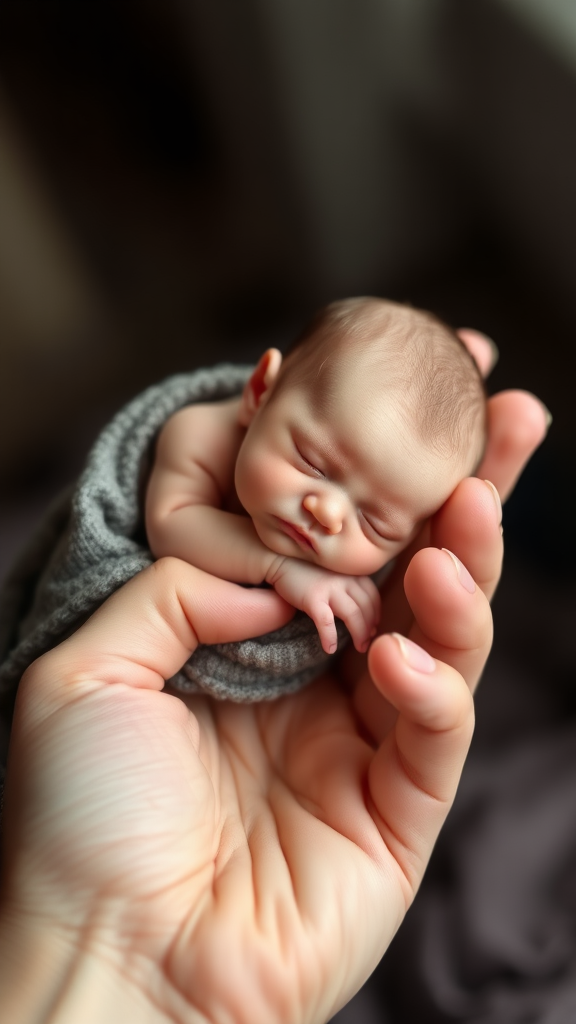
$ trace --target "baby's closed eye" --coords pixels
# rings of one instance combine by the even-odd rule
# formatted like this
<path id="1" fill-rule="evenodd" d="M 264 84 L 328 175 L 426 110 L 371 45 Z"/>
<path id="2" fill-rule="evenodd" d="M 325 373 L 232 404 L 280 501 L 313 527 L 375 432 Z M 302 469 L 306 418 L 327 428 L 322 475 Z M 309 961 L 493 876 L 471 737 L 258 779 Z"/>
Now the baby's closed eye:
<path id="1" fill-rule="evenodd" d="M 375 537 L 380 540 L 393 544 L 401 544 L 405 539 L 404 535 L 396 534 L 382 522 L 375 517 L 360 510 L 359 516 L 368 533 L 371 538 Z"/>
<path id="2" fill-rule="evenodd" d="M 317 476 L 321 477 L 325 476 L 324 472 L 315 464 L 317 460 L 315 455 L 311 453 L 303 451 L 300 444 L 294 440 L 294 448 L 301 463 L 309 470 Z"/>

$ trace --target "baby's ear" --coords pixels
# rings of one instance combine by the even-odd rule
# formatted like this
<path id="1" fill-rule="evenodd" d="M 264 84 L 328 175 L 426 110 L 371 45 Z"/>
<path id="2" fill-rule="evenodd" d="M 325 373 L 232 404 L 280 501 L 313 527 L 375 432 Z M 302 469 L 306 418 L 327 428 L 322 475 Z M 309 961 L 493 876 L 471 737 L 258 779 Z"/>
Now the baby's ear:
<path id="1" fill-rule="evenodd" d="M 239 413 L 239 422 L 241 426 L 248 427 L 257 411 L 270 395 L 282 364 L 282 355 L 278 349 L 270 348 L 263 354 L 245 386 L 242 394 Z"/>

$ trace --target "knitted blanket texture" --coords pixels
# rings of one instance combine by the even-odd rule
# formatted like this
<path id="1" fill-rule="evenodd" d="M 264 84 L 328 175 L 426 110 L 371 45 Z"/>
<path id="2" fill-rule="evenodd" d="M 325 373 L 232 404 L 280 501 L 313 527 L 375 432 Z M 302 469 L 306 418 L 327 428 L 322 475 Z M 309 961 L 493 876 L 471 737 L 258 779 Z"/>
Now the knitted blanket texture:
<path id="1" fill-rule="evenodd" d="M 57 499 L 16 563 L 0 594 L 0 695 L 14 691 L 21 676 L 31 662 L 72 633 L 112 593 L 154 560 L 144 536 L 143 501 L 156 436 L 164 423 L 174 412 L 191 403 L 223 400 L 241 392 L 252 368 L 224 364 L 173 377 L 148 389 L 125 406 L 103 430 L 94 445 L 78 483 Z M 327 661 L 312 620 L 298 611 L 293 620 L 278 630 L 255 639 L 200 647 L 169 683 L 184 692 L 206 692 L 217 698 L 238 701 L 268 700 L 298 690 L 318 674 Z M 340 649 L 349 636 L 342 623 L 337 623 Z"/>

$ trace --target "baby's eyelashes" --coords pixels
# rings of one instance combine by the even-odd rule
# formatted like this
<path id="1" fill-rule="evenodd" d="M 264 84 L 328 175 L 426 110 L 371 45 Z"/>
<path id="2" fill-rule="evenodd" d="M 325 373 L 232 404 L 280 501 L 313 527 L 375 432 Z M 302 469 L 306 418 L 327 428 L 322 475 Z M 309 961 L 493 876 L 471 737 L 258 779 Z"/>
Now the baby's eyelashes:
<path id="1" fill-rule="evenodd" d="M 300 461 L 312 472 L 317 476 L 324 477 L 325 475 L 310 459 L 306 457 L 296 442 L 294 442 L 295 449 Z"/>
<path id="2" fill-rule="evenodd" d="M 379 522 L 374 520 L 366 515 L 362 510 L 359 510 L 359 516 L 369 533 L 371 538 L 376 538 L 389 544 L 399 544 L 404 541 L 404 537 L 389 534 L 385 526 Z"/>

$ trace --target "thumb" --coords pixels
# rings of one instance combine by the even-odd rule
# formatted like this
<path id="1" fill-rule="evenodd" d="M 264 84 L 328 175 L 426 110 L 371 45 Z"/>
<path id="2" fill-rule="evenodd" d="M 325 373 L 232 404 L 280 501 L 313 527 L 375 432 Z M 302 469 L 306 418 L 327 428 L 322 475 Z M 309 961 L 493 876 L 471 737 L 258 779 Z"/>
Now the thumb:
<path id="1" fill-rule="evenodd" d="M 35 676 L 40 665 L 48 678 L 62 682 L 76 680 L 108 682 L 158 689 L 179 670 L 199 643 L 231 642 L 259 635 L 280 627 L 292 617 L 294 610 L 273 591 L 252 588 L 248 589 L 212 576 L 176 558 L 162 558 L 133 578 L 108 599 L 76 633 L 36 662 L 33 671 Z"/>

